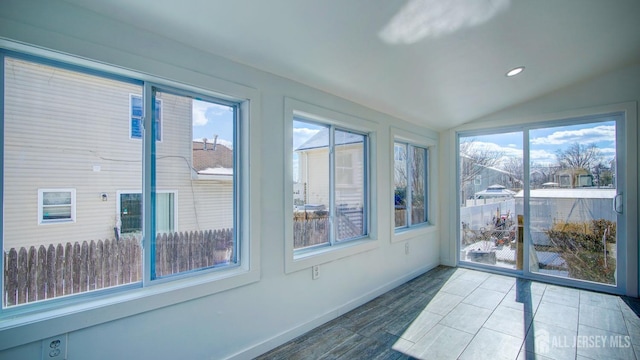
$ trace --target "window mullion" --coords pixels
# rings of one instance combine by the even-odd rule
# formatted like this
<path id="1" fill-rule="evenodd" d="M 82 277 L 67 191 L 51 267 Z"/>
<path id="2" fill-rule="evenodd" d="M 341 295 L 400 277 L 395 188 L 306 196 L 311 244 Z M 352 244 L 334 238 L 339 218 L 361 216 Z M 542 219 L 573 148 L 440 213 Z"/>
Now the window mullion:
<path id="1" fill-rule="evenodd" d="M 407 221 L 407 227 L 412 227 L 412 210 L 413 204 L 412 197 L 413 187 L 412 183 L 413 173 L 413 146 L 407 144 L 407 154 L 406 159 L 407 157 L 406 165 L 407 179 L 406 202 L 407 202 L 406 207 L 407 215 L 406 213 Z"/>
<path id="2" fill-rule="evenodd" d="M 145 83 L 143 91 L 143 134 L 142 165 L 143 163 L 142 176 L 143 232 L 141 248 L 143 249 L 143 264 L 142 269 L 143 275 L 143 285 L 147 284 L 155 277 L 154 264 L 154 252 L 151 245 L 155 242 L 155 209 L 154 205 L 155 201 L 155 153 L 156 143 L 155 139 L 156 133 L 154 124 L 154 106 L 155 90 L 150 83 Z"/>
<path id="3" fill-rule="evenodd" d="M 330 228 L 329 237 L 329 241 L 331 245 L 335 245 L 338 224 L 336 218 L 335 195 L 335 127 L 330 125 L 329 130 L 329 222 Z"/>

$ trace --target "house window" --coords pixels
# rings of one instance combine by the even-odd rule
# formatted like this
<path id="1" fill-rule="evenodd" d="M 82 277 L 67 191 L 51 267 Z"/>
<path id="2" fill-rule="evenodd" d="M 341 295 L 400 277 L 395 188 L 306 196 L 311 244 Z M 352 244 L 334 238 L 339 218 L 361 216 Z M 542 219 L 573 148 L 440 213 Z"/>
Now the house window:
<path id="1" fill-rule="evenodd" d="M 293 225 L 294 249 L 298 250 L 335 245 L 341 242 L 357 239 L 367 235 L 367 157 L 368 135 L 330 125 L 320 124 L 301 118 L 293 118 L 293 153 L 294 189 L 303 189 L 302 205 L 297 205 L 293 215 Z"/>
<path id="2" fill-rule="evenodd" d="M 480 175 L 476 175 L 474 178 L 474 185 L 481 185 L 482 183 L 482 176 Z"/>
<path id="3" fill-rule="evenodd" d="M 130 97 L 130 139 L 142 139 L 142 135 L 143 107 L 143 96 L 131 94 Z M 162 103 L 159 99 L 155 102 L 154 111 L 154 124 L 156 128 L 155 132 L 157 141 L 162 141 Z"/>
<path id="4" fill-rule="evenodd" d="M 38 216 L 40 224 L 60 223 L 71 222 L 75 222 L 75 189 L 39 189 L 38 194 L 39 214 Z"/>
<path id="5" fill-rule="evenodd" d="M 412 145 L 407 143 L 394 142 L 394 204 L 395 220 L 394 222 L 396 229 L 410 227 L 425 223 L 427 222 L 427 173 L 428 149 Z"/>
<path id="6" fill-rule="evenodd" d="M 142 220 L 142 194 L 139 192 L 131 193 L 120 193 L 119 198 L 118 215 L 120 219 L 120 235 L 131 234 L 140 234 L 142 231 L 143 218 Z M 175 224 L 175 203 L 176 194 L 173 192 L 156 192 L 156 208 L 155 225 L 158 232 L 168 234 L 176 231 Z"/>
<path id="7" fill-rule="evenodd" d="M 246 94 L 244 99 L 224 98 L 181 90 L 178 85 L 168 88 L 118 75 L 0 49 L 1 78 L 3 89 L 0 114 L 4 130 L 2 134 L 3 227 L 2 248 L 5 255 L 0 262 L 7 276 L 0 279 L 3 291 L 0 320 L 6 308 L 10 314 L 17 305 L 37 311 L 63 306 L 65 302 L 47 300 L 90 292 L 109 297 L 117 286 L 122 290 L 143 287 L 157 280 L 183 282 L 187 276 L 199 277 L 206 288 L 186 282 L 187 299 L 250 283 L 260 278 L 256 256 L 250 256 L 250 249 L 259 244 L 259 231 L 249 220 L 256 212 L 249 205 L 255 195 L 259 199 L 258 174 L 250 173 L 249 158 L 259 158 L 259 149 L 249 149 L 249 139 L 259 137 L 248 116 L 260 107 L 249 107 L 249 101 L 257 96 L 254 90 L 220 82 L 223 88 Z M 73 223 L 73 227 L 54 228 L 40 224 Z M 59 188 L 50 184 L 73 184 L 73 188 Z M 47 271 L 41 272 L 36 264 L 47 264 Z M 25 279 L 37 279 L 37 285 L 28 285 Z M 152 109 L 151 116 L 143 116 L 144 109 Z M 83 212 L 81 219 L 76 219 L 76 210 Z M 130 119 L 122 119 L 122 113 L 130 113 Z M 147 141 L 128 141 L 128 137 Z"/>

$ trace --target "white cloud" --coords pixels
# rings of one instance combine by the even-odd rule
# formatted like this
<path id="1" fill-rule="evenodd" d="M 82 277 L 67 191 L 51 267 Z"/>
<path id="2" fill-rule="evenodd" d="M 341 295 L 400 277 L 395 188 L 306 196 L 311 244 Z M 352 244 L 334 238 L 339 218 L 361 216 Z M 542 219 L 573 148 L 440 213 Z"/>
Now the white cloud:
<path id="1" fill-rule="evenodd" d="M 572 143 L 576 142 L 583 143 L 601 142 L 606 141 L 608 142 L 615 141 L 615 125 L 602 125 L 591 128 L 587 128 L 575 130 L 557 131 L 545 137 L 540 137 L 531 139 L 531 144 L 540 145 L 556 145 Z"/>
<path id="2" fill-rule="evenodd" d="M 232 111 L 232 108 L 228 106 L 202 101 L 197 100 L 193 100 L 192 115 L 193 126 L 204 126 L 215 116 L 219 116 L 231 111 Z"/>
<path id="3" fill-rule="evenodd" d="M 530 162 L 540 165 L 551 165 L 556 163 L 556 158 L 555 154 L 545 150 L 530 150 Z"/>

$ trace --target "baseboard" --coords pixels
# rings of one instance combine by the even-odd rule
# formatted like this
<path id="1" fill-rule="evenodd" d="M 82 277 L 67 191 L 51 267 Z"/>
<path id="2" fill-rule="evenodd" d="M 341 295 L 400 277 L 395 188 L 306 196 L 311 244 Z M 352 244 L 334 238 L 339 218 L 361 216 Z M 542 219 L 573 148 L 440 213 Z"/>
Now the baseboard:
<path id="1" fill-rule="evenodd" d="M 252 359 L 273 349 L 319 326 L 344 314 L 403 284 L 412 279 L 423 274 L 439 265 L 440 264 L 436 263 L 421 267 L 413 271 L 368 292 L 357 298 L 352 300 L 345 304 L 337 307 L 307 322 L 290 329 L 282 332 L 266 340 L 228 357 L 228 359 L 239 360 L 248 359 Z"/>

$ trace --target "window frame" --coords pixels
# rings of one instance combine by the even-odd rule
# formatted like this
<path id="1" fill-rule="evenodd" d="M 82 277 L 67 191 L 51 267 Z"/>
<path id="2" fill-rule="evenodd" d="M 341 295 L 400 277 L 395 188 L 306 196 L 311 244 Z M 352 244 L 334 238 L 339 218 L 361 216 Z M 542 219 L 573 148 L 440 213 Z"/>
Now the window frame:
<path id="1" fill-rule="evenodd" d="M 438 134 L 427 131 L 423 133 L 416 133 L 415 130 L 411 130 L 391 125 L 390 130 L 389 150 L 390 168 L 393 171 L 389 171 L 390 191 L 389 201 L 391 242 L 393 243 L 405 241 L 438 231 L 438 220 L 435 208 L 437 200 L 438 177 L 434 168 L 435 161 L 438 157 Z M 407 144 L 407 153 L 405 154 L 407 162 L 410 157 L 410 146 L 421 148 L 426 150 L 425 179 L 426 188 L 425 195 L 426 199 L 425 203 L 426 221 L 412 226 L 395 227 L 395 200 L 393 195 L 395 187 L 395 143 Z M 408 207 L 413 205 L 407 202 Z M 408 220 L 407 224 L 411 224 Z"/>
<path id="2" fill-rule="evenodd" d="M 76 223 L 76 188 L 38 188 L 38 225 L 48 225 L 61 224 Z M 43 202 L 45 193 L 49 193 L 52 192 L 69 192 L 71 196 L 70 197 L 70 215 L 69 219 L 59 219 L 47 220 L 43 219 L 45 206 Z M 55 206 L 54 204 L 49 206 Z"/>
<path id="3" fill-rule="evenodd" d="M 260 147 L 261 141 L 260 102 L 260 92 L 256 89 L 187 69 L 167 65 L 164 71 L 169 72 L 174 80 L 148 74 L 140 69 L 131 70 L 101 62 L 14 42 L 0 38 L 0 79 L 4 79 L 4 57 L 11 57 L 128 82 L 144 84 L 144 90 L 152 83 L 191 91 L 209 97 L 237 103 L 239 111 L 237 118 L 239 130 L 237 136 L 243 141 L 238 144 L 239 173 L 238 190 L 240 194 L 236 210 L 242 218 L 240 231 L 245 235 L 244 240 L 238 247 L 239 260 L 237 266 L 225 267 L 215 271 L 199 271 L 151 282 L 146 279 L 140 282 L 19 305 L 8 307 L 0 306 L 0 334 L 10 329 L 19 329 L 23 335 L 17 345 L 119 319 L 137 313 L 141 313 L 225 291 L 259 281 L 260 277 L 260 223 L 261 212 L 259 204 L 260 194 Z M 4 136 L 2 138 L 0 161 L 4 162 Z M 150 139 L 152 135 L 145 131 L 146 143 L 156 143 Z M 0 287 L 4 293 L 4 277 L 0 277 Z M 4 186 L 0 186 L 0 193 L 4 198 Z M 0 257 L 0 266 L 4 267 L 4 257 Z M 5 103 L 2 97 L 0 107 Z M 151 175 L 143 175 L 144 180 Z M 4 175 L 0 181 L 4 184 Z M 3 227 L 0 221 L 0 232 Z"/>
<path id="4" fill-rule="evenodd" d="M 345 257 L 352 256 L 378 247 L 377 230 L 372 224 L 371 219 L 377 218 L 376 199 L 370 194 L 375 194 L 377 185 L 375 177 L 376 169 L 376 127 L 377 123 L 294 99 L 285 97 L 285 139 L 284 143 L 285 155 L 285 179 L 284 183 L 285 195 L 285 219 L 284 223 L 285 243 L 285 273 L 290 273 L 298 271 Z M 293 238 L 293 211 L 294 207 L 293 196 L 293 143 L 293 120 L 298 120 L 329 127 L 331 133 L 336 130 L 343 131 L 365 135 L 365 203 L 364 207 L 366 228 L 367 234 L 356 238 L 340 241 L 330 245 L 320 245 L 302 249 L 294 249 Z M 330 194 L 335 192 L 334 186 L 330 186 Z M 329 169 L 334 165 L 331 159 Z M 335 186 L 335 174 L 332 181 Z"/>
<path id="5" fill-rule="evenodd" d="M 395 172 L 395 162 L 401 160 L 396 160 L 395 153 L 396 144 L 400 144 L 405 146 L 406 151 L 405 160 L 407 177 L 406 194 L 405 200 L 406 204 L 405 214 L 406 218 L 406 225 L 402 226 L 396 226 L 394 221 L 395 232 L 403 231 L 424 225 L 429 222 L 429 190 L 430 186 L 429 181 L 429 162 L 430 155 L 429 148 L 425 146 L 414 145 L 414 143 L 396 140 L 392 143 L 394 144 L 393 168 Z M 412 183 L 411 179 L 413 174 L 413 171 L 410 165 L 413 161 L 415 149 L 421 149 L 425 151 L 423 181 L 423 185 L 425 189 L 424 197 L 425 215 L 425 220 L 419 223 L 413 224 L 413 202 Z M 394 193 L 394 213 L 395 211 L 395 176 L 393 183 Z"/>

